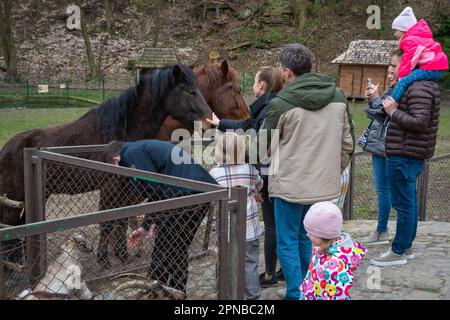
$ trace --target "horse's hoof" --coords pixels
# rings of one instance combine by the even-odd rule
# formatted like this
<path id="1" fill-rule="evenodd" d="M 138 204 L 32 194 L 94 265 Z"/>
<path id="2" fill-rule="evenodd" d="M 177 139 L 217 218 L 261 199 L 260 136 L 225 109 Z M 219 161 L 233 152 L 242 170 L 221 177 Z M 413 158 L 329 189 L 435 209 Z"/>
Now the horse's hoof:
<path id="1" fill-rule="evenodd" d="M 98 262 L 100 266 L 102 271 L 108 270 L 112 269 L 110 268 L 112 267 L 110 262 L 109 261 L 107 262 Z"/>

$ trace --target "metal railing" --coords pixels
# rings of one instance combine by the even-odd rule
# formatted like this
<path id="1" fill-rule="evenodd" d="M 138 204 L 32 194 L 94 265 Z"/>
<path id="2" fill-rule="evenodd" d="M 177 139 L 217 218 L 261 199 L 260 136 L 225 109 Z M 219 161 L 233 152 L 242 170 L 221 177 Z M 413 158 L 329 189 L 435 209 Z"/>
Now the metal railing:
<path id="1" fill-rule="evenodd" d="M 131 273 L 141 277 L 139 281 L 159 280 L 162 284 L 182 292 L 187 299 L 242 299 L 244 295 L 245 231 L 247 190 L 239 187 L 229 190 L 219 186 L 99 162 L 105 146 L 62 147 L 24 150 L 25 178 L 25 203 L 26 225 L 4 227 L 0 229 L 0 298 L 15 299 L 22 290 L 41 291 L 68 297 L 104 299 L 121 299 L 125 297 L 122 284 L 116 282 Z M 130 249 L 126 243 L 132 231 L 140 226 L 143 221 L 152 226 L 150 234 L 139 247 Z M 87 287 L 93 296 L 88 295 L 79 288 L 72 290 L 74 278 L 71 267 L 80 270 L 77 278 L 82 288 Z M 138 287 L 133 289 L 132 298 L 142 294 Z M 173 191 L 172 186 L 185 191 L 181 193 Z M 11 259 L 15 253 L 19 258 Z M 129 280 L 126 287 L 130 290 Z"/>
<path id="2" fill-rule="evenodd" d="M 429 220 L 450 222 L 450 154 L 445 155 L 437 156 L 425 162 L 424 168 L 417 182 L 417 188 L 419 217 L 420 221 L 424 221 Z M 357 219 L 377 219 L 377 195 L 373 184 L 372 161 L 372 157 L 370 153 L 362 152 L 354 153 L 351 164 L 350 179 L 350 183 L 346 198 L 346 204 L 344 208 L 344 218 L 348 220 Z M 395 218 L 395 209 L 391 213 L 391 218 Z"/>

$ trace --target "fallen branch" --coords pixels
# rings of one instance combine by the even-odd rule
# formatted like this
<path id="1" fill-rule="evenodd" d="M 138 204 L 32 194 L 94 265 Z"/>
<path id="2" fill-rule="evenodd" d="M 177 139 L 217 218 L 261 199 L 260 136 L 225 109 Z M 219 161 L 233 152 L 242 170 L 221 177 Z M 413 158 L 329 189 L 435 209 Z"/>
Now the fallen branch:
<path id="1" fill-rule="evenodd" d="M 242 43 L 234 46 L 232 47 L 227 48 L 227 51 L 231 51 L 235 50 L 239 48 L 251 46 L 253 44 L 249 41 Z"/>
<path id="2" fill-rule="evenodd" d="M 3 206 L 19 209 L 23 209 L 24 207 L 24 202 L 15 201 L 10 199 L 8 199 L 6 195 L 2 195 L 4 196 L 0 196 L 0 205 L 5 205 Z"/>
<path id="3" fill-rule="evenodd" d="M 19 273 L 25 272 L 26 267 L 23 265 L 18 264 L 10 262 L 11 261 L 5 261 L 4 259 L 3 263 L 4 267 L 12 271 Z"/>

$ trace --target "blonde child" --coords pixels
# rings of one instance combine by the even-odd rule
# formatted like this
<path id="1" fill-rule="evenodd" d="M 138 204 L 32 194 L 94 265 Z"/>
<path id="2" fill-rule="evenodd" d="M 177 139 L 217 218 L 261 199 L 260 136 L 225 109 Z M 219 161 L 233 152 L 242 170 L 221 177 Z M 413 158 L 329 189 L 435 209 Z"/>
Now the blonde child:
<path id="1" fill-rule="evenodd" d="M 366 253 L 365 247 L 358 242 L 351 239 L 350 235 L 341 232 L 342 224 L 342 214 L 338 207 L 331 202 L 326 201 L 314 204 L 307 213 L 304 219 L 304 227 L 314 247 L 310 264 L 305 278 L 300 287 L 301 295 L 301 299 L 310 300 L 349 300 L 350 296 L 349 292 L 352 287 L 354 274 L 361 260 Z"/>
<path id="2" fill-rule="evenodd" d="M 258 274 L 259 254 L 259 238 L 261 231 L 259 220 L 257 203 L 255 197 L 257 197 L 264 184 L 256 168 L 252 165 L 245 163 L 245 142 L 244 137 L 232 132 L 228 132 L 219 136 L 215 150 L 215 161 L 217 165 L 211 169 L 210 174 L 219 184 L 227 187 L 244 186 L 248 189 L 247 198 L 246 254 L 245 269 L 245 299 L 250 300 L 255 300 L 260 298 L 260 286 Z"/>

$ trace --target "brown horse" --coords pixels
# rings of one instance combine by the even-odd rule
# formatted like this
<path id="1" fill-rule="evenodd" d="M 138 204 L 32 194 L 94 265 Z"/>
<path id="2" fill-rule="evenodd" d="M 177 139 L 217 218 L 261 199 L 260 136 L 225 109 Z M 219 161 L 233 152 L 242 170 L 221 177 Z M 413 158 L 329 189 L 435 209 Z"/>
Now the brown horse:
<path id="1" fill-rule="evenodd" d="M 0 152 L 0 195 L 6 194 L 8 198 L 18 201 L 24 201 L 24 186 L 23 149 L 30 147 L 65 146 L 74 145 L 105 144 L 113 140 L 132 141 L 152 138 L 156 136 L 164 120 L 169 116 L 185 128 L 193 129 L 193 122 L 211 117 L 211 111 L 200 91 L 194 74 L 190 68 L 182 64 L 178 64 L 165 67 L 143 77 L 137 85 L 131 87 L 120 95 L 90 110 L 78 120 L 66 124 L 44 129 L 35 129 L 18 134 L 8 141 Z M 0 222 L 9 225 L 16 225 L 25 222 L 24 218 L 20 219 L 21 210 L 0 205 Z M 46 187 L 53 193 L 68 193 L 62 189 L 66 181 L 58 181 Z M 71 194 L 83 193 L 93 190 L 94 186 L 81 184 L 72 188 Z M 20 260 L 22 256 L 19 251 L 16 259 L 9 257 L 11 261 Z M 9 248 L 17 243 L 9 243 Z"/>
<path id="2" fill-rule="evenodd" d="M 250 117 L 249 110 L 241 93 L 241 89 L 237 82 L 237 73 L 235 69 L 230 66 L 226 59 L 218 66 L 210 63 L 191 66 L 199 84 L 199 88 L 208 104 L 212 110 L 219 118 L 239 120 L 244 120 Z M 156 138 L 162 140 L 171 140 L 171 133 L 176 129 L 183 128 L 183 124 L 169 116 L 166 118 L 159 131 Z"/>

